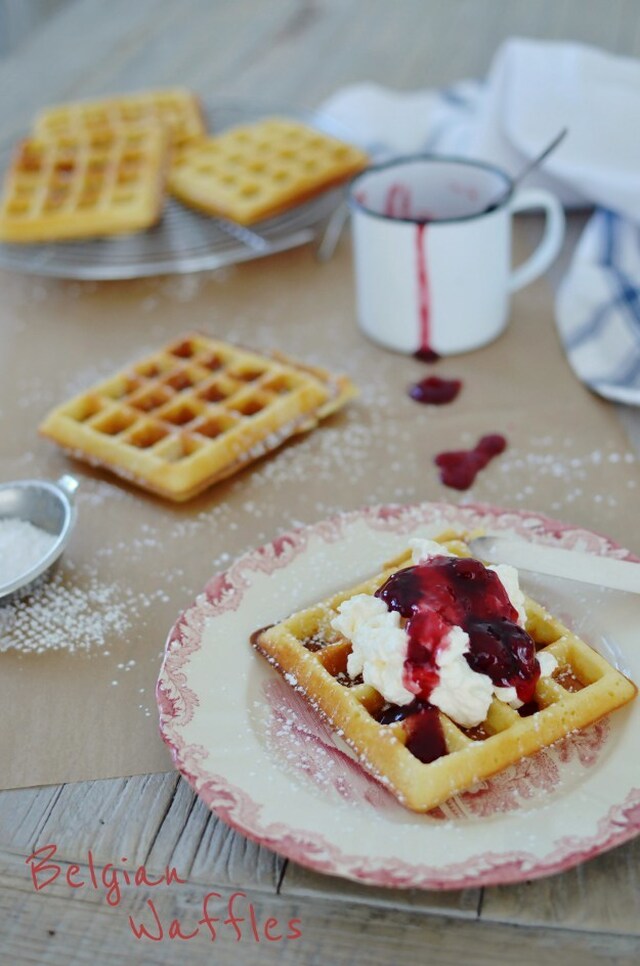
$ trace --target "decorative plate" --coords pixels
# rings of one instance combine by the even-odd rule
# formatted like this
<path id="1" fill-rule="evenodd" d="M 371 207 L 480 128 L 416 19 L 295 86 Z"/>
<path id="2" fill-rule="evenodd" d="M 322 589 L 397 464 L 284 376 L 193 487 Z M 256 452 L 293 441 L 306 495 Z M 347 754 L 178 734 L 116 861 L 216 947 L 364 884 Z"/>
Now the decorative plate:
<path id="1" fill-rule="evenodd" d="M 169 196 L 166 201 L 161 221 L 151 229 L 133 234 L 91 239 L 34 244 L 0 244 L 0 268 L 28 274 L 89 280 L 107 280 L 133 278 L 169 273 L 180 274 L 213 269 L 290 249 L 309 242 L 318 236 L 324 224 L 343 199 L 342 188 L 334 188 L 248 229 L 225 219 L 216 219 L 191 210 Z M 260 119 L 268 114 L 281 114 L 298 119 L 329 134 L 348 140 L 348 134 L 324 116 L 288 109 L 261 110 L 241 104 L 205 105 L 205 112 L 210 130 L 220 132 L 226 128 Z M 0 170 L 7 168 L 15 145 L 13 140 L 0 146 Z"/>
<path id="2" fill-rule="evenodd" d="M 636 737 L 640 730 L 640 700 L 422 816 L 408 811 L 357 765 L 352 753 L 249 645 L 249 634 L 368 576 L 377 566 L 406 547 L 409 536 L 433 536 L 450 525 L 506 532 L 531 541 L 626 559 L 637 559 L 605 537 L 531 513 L 474 505 L 458 506 L 433 503 L 410 507 L 388 506 L 368 508 L 290 532 L 238 559 L 227 572 L 213 577 L 191 607 L 182 614 L 169 635 L 157 689 L 161 733 L 178 768 L 204 802 L 227 823 L 250 838 L 312 869 L 382 886 L 450 889 L 519 881 L 559 872 L 622 843 L 640 832 L 640 764 Z M 575 583 L 522 574 L 522 585 L 632 679 L 640 682 L 640 598 Z"/>

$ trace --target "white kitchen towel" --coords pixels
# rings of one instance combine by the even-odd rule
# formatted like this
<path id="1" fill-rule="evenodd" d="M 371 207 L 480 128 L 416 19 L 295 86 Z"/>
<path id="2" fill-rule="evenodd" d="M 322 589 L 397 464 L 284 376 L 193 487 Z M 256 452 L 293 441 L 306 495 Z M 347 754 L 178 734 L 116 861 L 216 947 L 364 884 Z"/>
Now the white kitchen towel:
<path id="1" fill-rule="evenodd" d="M 578 244 L 570 270 L 560 286 L 556 302 L 557 320 L 563 342 L 573 369 L 590 387 L 607 398 L 623 403 L 640 405 L 640 226 L 606 209 L 599 209 L 590 220 Z"/>
<path id="2" fill-rule="evenodd" d="M 394 92 L 374 84 L 359 84 L 336 92 L 320 110 L 350 131 L 352 138 L 367 148 L 375 160 L 414 153 L 434 153 L 473 157 L 494 163 L 514 176 L 565 126 L 569 134 L 541 169 L 531 174 L 526 184 L 552 189 L 568 207 L 597 207 L 576 250 L 570 270 L 559 289 L 556 310 L 559 331 L 574 372 L 589 386 L 606 397 L 640 405 L 640 133 L 640 61 L 616 56 L 576 43 L 534 41 L 514 37 L 497 51 L 485 82 L 465 81 L 441 91 Z"/>

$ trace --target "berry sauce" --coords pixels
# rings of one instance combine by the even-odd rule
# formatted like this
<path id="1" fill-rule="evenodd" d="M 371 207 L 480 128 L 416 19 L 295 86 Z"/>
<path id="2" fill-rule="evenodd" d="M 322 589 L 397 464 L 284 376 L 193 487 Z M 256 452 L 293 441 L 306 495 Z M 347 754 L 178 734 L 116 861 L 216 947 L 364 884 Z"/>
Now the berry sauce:
<path id="1" fill-rule="evenodd" d="M 408 393 L 411 398 L 418 402 L 426 404 L 442 405 L 453 401 L 458 395 L 462 386 L 462 381 L 457 379 L 449 380 L 435 376 L 430 376 L 416 383 L 409 387 Z"/>
<path id="2" fill-rule="evenodd" d="M 438 711 L 435 707 L 427 705 L 406 722 L 405 726 L 408 736 L 405 747 L 420 761 L 424 763 L 430 763 L 447 754 L 447 746 Z"/>
<path id="3" fill-rule="evenodd" d="M 428 347 L 418 349 L 414 354 L 414 357 L 420 361 L 428 363 L 436 363 L 441 357 L 436 351 Z"/>
<path id="4" fill-rule="evenodd" d="M 409 704 L 404 706 L 392 705 L 385 709 L 377 718 L 380 724 L 386 725 L 400 721 L 405 721 L 405 728 L 407 735 L 406 748 L 419 760 L 424 763 L 429 763 L 447 754 L 447 747 L 437 708 L 417 698 Z"/>
<path id="5" fill-rule="evenodd" d="M 466 490 L 472 485 L 479 471 L 483 469 L 492 459 L 503 452 L 507 446 L 507 442 L 504 436 L 497 434 L 491 434 L 482 437 L 473 449 L 447 452 L 442 452 L 435 457 L 435 463 L 440 469 L 440 479 L 443 484 L 452 488 L 460 490 Z"/>
<path id="6" fill-rule="evenodd" d="M 390 610 L 399 612 L 407 621 L 406 628 L 409 640 L 404 672 L 406 685 L 423 700 L 427 700 L 437 680 L 436 648 L 451 626 L 459 625 L 469 636 L 469 652 L 464 656 L 472 670 L 488 675 L 497 687 L 515 687 L 518 699 L 526 703 L 532 701 L 540 672 L 533 640 L 517 622 L 518 616 L 499 577 L 476 559 L 437 556 L 424 563 L 404 569 L 392 574 L 376 594 Z"/>
<path id="7" fill-rule="evenodd" d="M 422 223 L 415 226 L 416 233 L 415 237 L 416 253 L 418 300 L 418 309 L 420 336 L 420 351 L 431 352 L 430 338 L 431 334 L 431 301 L 430 282 L 427 264 L 426 241 L 426 224 Z"/>

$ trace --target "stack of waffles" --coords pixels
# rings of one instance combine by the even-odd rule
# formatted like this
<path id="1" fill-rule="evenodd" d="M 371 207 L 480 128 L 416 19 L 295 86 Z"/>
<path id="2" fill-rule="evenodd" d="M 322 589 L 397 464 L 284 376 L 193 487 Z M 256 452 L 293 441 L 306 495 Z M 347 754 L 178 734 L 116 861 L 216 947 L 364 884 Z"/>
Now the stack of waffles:
<path id="1" fill-rule="evenodd" d="M 0 207 L 0 242 L 41 242 L 139 231 L 153 226 L 161 217 L 166 188 L 185 204 L 209 214 L 248 224 L 281 212 L 352 176 L 366 166 L 367 158 L 360 150 L 294 121 L 270 118 L 216 135 L 208 135 L 198 99 L 189 90 L 175 89 L 66 104 L 46 109 L 35 120 L 33 133 L 18 146 L 6 176 Z"/>
<path id="2" fill-rule="evenodd" d="M 406 747 L 423 709 L 396 721 L 379 691 L 347 673 L 347 661 L 353 645 L 331 626 L 341 603 L 358 594 L 373 595 L 392 574 L 412 564 L 410 552 L 387 564 L 385 570 L 359 586 L 349 589 L 253 635 L 252 643 L 332 726 L 336 733 L 354 749 L 362 766 L 390 789 L 405 806 L 417 811 L 428 811 L 451 797 L 574 731 L 588 725 L 633 699 L 637 690 L 631 682 L 535 601 L 525 597 L 526 629 L 538 651 L 552 655 L 558 664 L 552 676 L 538 679 L 534 705 L 524 717 L 506 703 L 494 697 L 484 722 L 473 728 L 463 728 L 437 709 L 446 752 L 425 763 Z M 471 556 L 461 535 L 445 534 L 438 538 L 446 550 L 459 556 Z"/>
<path id="3" fill-rule="evenodd" d="M 352 384 L 344 377 L 335 376 L 320 368 L 306 366 L 280 354 L 266 355 L 234 346 L 198 333 L 191 333 L 101 382 L 50 412 L 40 431 L 78 458 L 108 469 L 142 487 L 176 502 L 183 502 L 277 447 L 291 436 L 307 431 L 340 407 L 355 393 Z"/>
<path id="4" fill-rule="evenodd" d="M 186 90 L 167 90 L 98 101 L 64 105 L 45 110 L 36 119 L 33 133 L 18 146 L 6 176 L 0 207 L 0 240 L 10 242 L 38 242 L 109 235 L 147 229 L 159 220 L 163 208 L 170 153 L 191 139 L 204 135 L 205 127 L 196 97 Z"/>

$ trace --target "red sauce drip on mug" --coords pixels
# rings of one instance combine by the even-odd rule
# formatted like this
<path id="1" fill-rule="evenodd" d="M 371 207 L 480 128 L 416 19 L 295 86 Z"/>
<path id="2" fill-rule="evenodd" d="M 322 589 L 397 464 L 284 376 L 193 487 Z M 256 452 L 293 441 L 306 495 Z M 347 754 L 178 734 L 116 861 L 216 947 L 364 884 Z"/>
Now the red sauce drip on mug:
<path id="1" fill-rule="evenodd" d="M 434 349 L 426 347 L 418 349 L 414 354 L 414 357 L 420 361 L 428 363 L 436 363 L 441 357 Z"/>
<path id="2" fill-rule="evenodd" d="M 426 243 L 426 223 L 416 224 L 416 233 L 415 237 L 417 270 L 418 310 L 420 338 L 420 347 L 418 351 L 427 354 L 433 353 L 430 342 L 431 328 L 431 307 L 429 275 L 427 266 Z"/>

